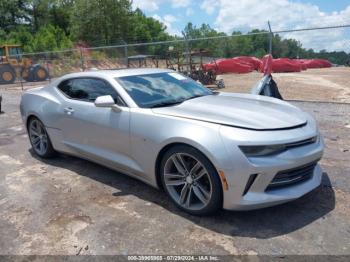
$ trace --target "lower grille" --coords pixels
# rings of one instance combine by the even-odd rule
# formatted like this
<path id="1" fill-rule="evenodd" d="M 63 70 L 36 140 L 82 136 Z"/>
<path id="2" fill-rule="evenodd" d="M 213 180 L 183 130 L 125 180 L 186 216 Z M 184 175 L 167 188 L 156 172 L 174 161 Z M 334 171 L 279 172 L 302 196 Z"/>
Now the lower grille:
<path id="1" fill-rule="evenodd" d="M 317 164 L 317 162 L 313 162 L 306 165 L 299 167 L 291 169 L 278 172 L 273 179 L 269 185 L 265 190 L 269 190 L 292 185 L 303 182 L 312 178 L 313 173 L 314 169 Z"/>

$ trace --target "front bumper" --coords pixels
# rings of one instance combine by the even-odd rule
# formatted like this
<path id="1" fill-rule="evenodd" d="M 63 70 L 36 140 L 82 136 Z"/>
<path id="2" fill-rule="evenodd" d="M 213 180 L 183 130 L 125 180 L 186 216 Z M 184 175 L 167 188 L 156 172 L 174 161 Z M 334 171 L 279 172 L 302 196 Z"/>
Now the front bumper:
<path id="1" fill-rule="evenodd" d="M 232 191 L 226 191 L 224 194 L 224 209 L 233 210 L 252 210 L 276 205 L 288 202 L 299 198 L 316 188 L 320 185 L 322 177 L 322 170 L 320 166 L 316 164 L 312 177 L 308 180 L 303 182 L 278 189 L 271 190 L 260 192 L 256 191 L 253 189 L 249 190 L 245 195 L 240 197 L 239 201 L 229 201 L 236 196 L 231 196 Z"/>
<path id="2" fill-rule="evenodd" d="M 311 144 L 290 149 L 277 155 L 251 158 L 247 158 L 243 153 L 236 150 L 233 144 L 226 141 L 226 147 L 232 160 L 232 156 L 237 161 L 230 161 L 233 163 L 231 168 L 225 168 L 219 169 L 223 171 L 228 182 L 228 190 L 223 192 L 223 208 L 230 210 L 250 210 L 272 206 L 280 204 L 297 199 L 316 188 L 321 184 L 322 174 L 322 170 L 319 164 L 315 166 L 309 178 L 294 184 L 295 183 L 282 187 L 268 188 L 270 184 L 278 173 L 284 171 L 297 168 L 319 161 L 323 154 L 324 146 L 323 137 L 319 134 L 319 138 L 317 142 Z M 249 179 L 254 174 L 256 179 L 249 185 Z M 307 133 L 306 136 L 312 137 L 316 133 Z M 295 137 L 292 130 L 291 137 Z"/>

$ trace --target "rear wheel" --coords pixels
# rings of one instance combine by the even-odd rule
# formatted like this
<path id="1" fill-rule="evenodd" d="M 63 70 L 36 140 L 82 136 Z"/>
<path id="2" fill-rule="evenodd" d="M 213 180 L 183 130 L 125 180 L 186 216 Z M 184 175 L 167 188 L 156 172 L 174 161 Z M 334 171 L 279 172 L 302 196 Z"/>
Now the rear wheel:
<path id="1" fill-rule="evenodd" d="M 52 146 L 51 142 L 44 125 L 43 124 L 38 118 L 34 117 L 32 117 L 29 121 L 28 125 L 28 129 L 29 137 L 32 147 L 35 153 L 39 156 L 43 158 L 49 158 L 55 155 L 55 151 Z"/>
<path id="2" fill-rule="evenodd" d="M 14 69 L 9 65 L 0 65 L 0 83 L 3 84 L 11 84 L 15 82 L 16 77 L 16 73 Z"/>
<path id="3" fill-rule="evenodd" d="M 175 146 L 165 153 L 161 163 L 161 178 L 165 191 L 178 207 L 191 214 L 196 215 L 206 215 L 214 212 L 222 207 L 222 191 L 220 179 L 214 167 L 206 157 L 199 151 L 191 147 L 183 145 L 179 146 Z"/>

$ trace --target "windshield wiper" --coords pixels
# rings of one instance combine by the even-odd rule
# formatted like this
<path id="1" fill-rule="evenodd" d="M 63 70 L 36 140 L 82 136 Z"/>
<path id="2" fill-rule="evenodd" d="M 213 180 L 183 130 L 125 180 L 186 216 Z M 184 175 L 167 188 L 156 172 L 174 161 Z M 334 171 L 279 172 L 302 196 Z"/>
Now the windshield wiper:
<path id="1" fill-rule="evenodd" d="M 150 108 L 163 107 L 175 105 L 180 104 L 186 100 L 172 100 L 170 101 L 166 101 L 155 104 L 151 106 L 150 107 Z"/>
<path id="2" fill-rule="evenodd" d="M 214 95 L 212 94 L 202 94 L 198 95 L 195 95 L 185 99 L 177 100 L 166 101 L 155 104 L 150 106 L 150 108 L 162 107 L 175 105 L 183 103 L 185 101 L 200 97 L 210 95 Z"/>
<path id="3" fill-rule="evenodd" d="M 213 93 L 209 94 L 205 94 L 195 95 L 186 99 L 186 100 L 190 100 L 196 98 L 210 95 L 213 95 Z"/>

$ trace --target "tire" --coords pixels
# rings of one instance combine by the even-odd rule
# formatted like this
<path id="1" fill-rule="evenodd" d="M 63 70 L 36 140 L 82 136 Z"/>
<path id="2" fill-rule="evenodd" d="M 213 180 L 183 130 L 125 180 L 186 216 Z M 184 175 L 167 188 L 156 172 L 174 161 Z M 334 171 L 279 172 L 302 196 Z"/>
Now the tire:
<path id="1" fill-rule="evenodd" d="M 11 84 L 15 82 L 16 78 L 16 73 L 14 69 L 14 68 L 9 65 L 5 64 L 7 65 L 0 65 L 0 84 Z"/>
<path id="2" fill-rule="evenodd" d="M 32 82 L 34 81 L 33 76 L 33 68 L 28 67 L 26 68 L 22 68 L 21 73 L 21 75 L 22 79 L 28 82 Z"/>
<path id="3" fill-rule="evenodd" d="M 36 155 L 42 158 L 50 158 L 56 155 L 56 152 L 53 147 L 51 141 L 44 125 L 39 119 L 35 117 L 31 117 L 29 120 L 28 125 L 28 133 L 30 142 L 34 151 Z"/>
<path id="4" fill-rule="evenodd" d="M 45 68 L 40 65 L 38 65 L 34 67 L 33 74 L 34 81 L 45 81 L 47 80 L 49 76 L 48 72 Z"/>
<path id="5" fill-rule="evenodd" d="M 179 145 L 171 148 L 165 153 L 162 159 L 159 172 L 164 190 L 177 207 L 192 215 L 208 215 L 213 213 L 222 207 L 222 187 L 220 178 L 216 170 L 206 156 L 196 149 L 192 147 L 184 145 Z M 186 170 L 182 167 L 186 166 Z"/>
<path id="6" fill-rule="evenodd" d="M 218 89 L 222 89 L 225 88 L 225 85 L 223 80 L 221 79 L 217 81 L 217 85 Z"/>

